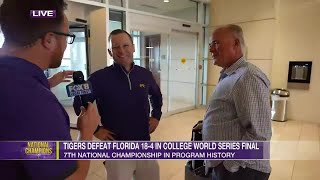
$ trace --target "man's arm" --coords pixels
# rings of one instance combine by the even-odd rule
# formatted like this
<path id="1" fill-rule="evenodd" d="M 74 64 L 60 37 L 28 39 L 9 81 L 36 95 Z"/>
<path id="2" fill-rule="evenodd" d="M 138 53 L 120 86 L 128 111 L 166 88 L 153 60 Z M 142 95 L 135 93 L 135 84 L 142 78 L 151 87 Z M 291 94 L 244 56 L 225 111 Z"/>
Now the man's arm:
<path id="1" fill-rule="evenodd" d="M 149 90 L 150 100 L 152 108 L 151 116 L 159 121 L 162 115 L 162 111 L 161 109 L 163 104 L 162 101 L 163 101 L 162 96 L 160 89 L 155 80 L 153 77 L 152 73 L 150 71 L 150 88 Z"/>
<path id="2" fill-rule="evenodd" d="M 246 130 L 242 138 L 243 141 L 269 141 L 271 137 L 271 111 L 270 102 L 269 85 L 264 82 L 261 78 L 256 75 L 250 74 L 246 74 L 237 84 L 234 90 L 233 95 L 234 100 L 237 113 L 238 117 L 240 121 L 240 125 Z"/>
<path id="3" fill-rule="evenodd" d="M 241 126 L 246 131 L 242 137 L 241 141 L 269 141 L 271 138 L 271 114 L 269 94 L 269 84 L 268 80 L 264 80 L 260 77 L 254 74 L 247 73 L 235 84 L 232 95 L 233 97 L 238 118 Z M 253 161 L 248 160 L 246 161 L 236 161 L 240 165 L 244 165 L 244 163 L 253 163 Z M 231 165 L 234 161 L 225 161 L 224 164 L 228 166 L 228 164 Z"/>
<path id="4" fill-rule="evenodd" d="M 77 126 L 80 132 L 80 138 L 77 140 L 84 141 L 92 141 L 93 137 L 93 133 L 95 130 L 100 121 L 100 117 L 98 112 L 95 106 L 91 103 L 89 103 L 87 110 L 83 107 L 81 107 L 81 111 L 80 115 L 78 119 Z M 89 160 L 78 160 L 77 163 L 78 167 L 76 171 L 65 179 L 69 180 L 72 180 L 85 179 L 88 173 L 90 162 Z"/>
<path id="5" fill-rule="evenodd" d="M 71 175 L 66 178 L 66 180 L 85 180 L 88 173 L 88 172 L 90 165 L 90 160 L 78 160 L 77 163 L 77 169 Z M 90 136 L 90 134 L 86 134 L 82 135 L 80 131 L 80 139 L 79 137 L 78 141 L 92 141 L 93 139 L 93 132 Z"/>
<path id="6" fill-rule="evenodd" d="M 19 116 L 13 118 L 13 120 L 19 119 L 20 115 L 29 121 L 24 123 L 18 128 L 24 128 L 11 135 L 17 137 L 14 139 L 53 141 L 71 141 L 70 132 L 70 128 L 68 124 L 69 119 L 64 110 L 62 109 L 54 95 L 45 94 L 47 91 L 44 89 L 34 89 L 37 94 L 43 94 L 45 98 L 38 98 L 34 96 L 26 96 L 22 93 L 17 95 L 19 99 L 24 99 L 18 103 L 14 103 L 15 108 L 19 111 Z M 85 179 L 88 171 L 90 161 L 61 160 L 63 161 L 23 161 L 23 165 L 27 174 L 34 179 L 45 179 L 51 177 L 58 179 L 64 179 L 70 176 L 75 178 L 73 179 Z M 81 140 L 92 140 L 94 131 L 98 124 L 100 117 L 95 106 L 89 103 L 87 111 L 82 108 L 82 112 L 78 120 L 78 128 L 81 133 Z M 35 103 L 30 104 L 31 101 Z"/>
<path id="7" fill-rule="evenodd" d="M 114 136 L 115 134 L 107 129 L 99 125 L 98 125 L 95 130 L 94 132 L 94 136 L 99 139 L 103 141 L 106 140 L 114 140 Z M 92 93 L 87 95 L 89 99 L 89 101 L 93 103 L 96 99 L 96 95 L 95 95 L 97 90 L 96 85 L 93 81 L 95 81 L 91 78 L 88 79 L 88 80 L 91 84 L 93 89 Z M 81 100 L 79 96 L 75 96 L 74 99 L 73 105 L 75 113 L 78 115 L 80 114 L 80 108 L 82 105 Z"/>
<path id="8" fill-rule="evenodd" d="M 72 78 L 72 75 L 74 71 L 63 71 L 59 72 L 55 74 L 51 77 L 48 79 L 50 86 L 50 88 L 52 88 L 63 82 L 70 82 L 70 80 L 66 80 L 66 78 Z"/>

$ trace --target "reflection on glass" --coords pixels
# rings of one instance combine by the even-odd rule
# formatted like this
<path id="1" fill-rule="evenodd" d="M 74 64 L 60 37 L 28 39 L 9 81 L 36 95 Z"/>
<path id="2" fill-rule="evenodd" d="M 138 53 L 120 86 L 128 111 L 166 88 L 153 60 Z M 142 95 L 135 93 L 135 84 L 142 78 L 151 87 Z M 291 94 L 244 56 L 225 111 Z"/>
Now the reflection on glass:
<path id="1" fill-rule="evenodd" d="M 302 65 L 303 66 L 297 65 L 295 65 L 292 69 L 291 79 L 298 80 L 306 80 L 307 78 L 308 70 L 308 66 Z"/>

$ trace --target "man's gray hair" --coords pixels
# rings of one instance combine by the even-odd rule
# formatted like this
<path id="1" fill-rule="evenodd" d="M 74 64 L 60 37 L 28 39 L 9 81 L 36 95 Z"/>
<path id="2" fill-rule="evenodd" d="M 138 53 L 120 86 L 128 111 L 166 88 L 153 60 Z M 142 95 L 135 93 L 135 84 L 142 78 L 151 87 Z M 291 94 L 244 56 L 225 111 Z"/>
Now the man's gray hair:
<path id="1" fill-rule="evenodd" d="M 229 30 L 233 33 L 234 37 L 239 40 L 241 47 L 242 53 L 245 54 L 246 47 L 245 44 L 243 33 L 243 31 L 241 27 L 237 25 L 233 24 L 228 24 L 230 25 L 225 25 L 227 26 L 223 27 Z"/>

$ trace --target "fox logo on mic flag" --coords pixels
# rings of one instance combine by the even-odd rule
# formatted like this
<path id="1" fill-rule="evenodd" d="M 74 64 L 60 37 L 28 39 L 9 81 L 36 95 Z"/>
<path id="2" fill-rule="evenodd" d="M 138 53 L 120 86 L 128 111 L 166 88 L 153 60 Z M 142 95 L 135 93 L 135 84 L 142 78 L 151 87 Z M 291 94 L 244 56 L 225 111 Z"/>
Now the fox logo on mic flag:
<path id="1" fill-rule="evenodd" d="M 68 96 L 69 97 L 84 95 L 92 93 L 92 88 L 90 83 L 88 82 L 86 82 L 82 84 L 78 84 L 70 83 L 70 84 L 66 86 L 66 88 Z"/>
<path id="2" fill-rule="evenodd" d="M 66 86 L 66 90 L 67 90 L 68 97 L 79 96 L 89 94 L 93 93 L 92 92 L 92 87 L 90 82 L 84 80 L 84 77 L 82 72 L 81 71 L 77 71 L 73 73 L 73 78 L 74 82 Z"/>
<path id="3" fill-rule="evenodd" d="M 88 106 L 88 102 L 92 102 L 90 100 L 90 95 L 92 92 L 93 91 L 90 82 L 84 80 L 84 76 L 82 72 L 80 71 L 77 71 L 73 72 L 73 78 L 74 82 L 66 86 L 67 93 L 69 97 L 76 96 L 80 98 L 81 99 L 81 103 L 86 109 Z"/>

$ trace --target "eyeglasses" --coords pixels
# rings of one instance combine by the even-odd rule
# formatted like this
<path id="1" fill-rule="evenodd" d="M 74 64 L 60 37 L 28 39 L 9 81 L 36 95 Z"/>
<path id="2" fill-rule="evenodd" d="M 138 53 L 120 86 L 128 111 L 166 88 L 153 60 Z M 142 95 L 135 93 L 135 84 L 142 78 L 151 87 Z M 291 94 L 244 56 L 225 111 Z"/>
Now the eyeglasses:
<path id="1" fill-rule="evenodd" d="M 218 45 L 219 47 L 220 42 L 219 42 L 215 40 L 211 42 L 210 41 L 209 46 L 210 48 L 214 46 L 216 49 Z"/>
<path id="2" fill-rule="evenodd" d="M 73 43 L 76 36 L 74 34 L 70 34 L 59 32 L 52 31 L 54 32 L 51 32 L 58 35 L 62 35 L 67 37 L 67 42 L 68 44 L 72 44 Z"/>

